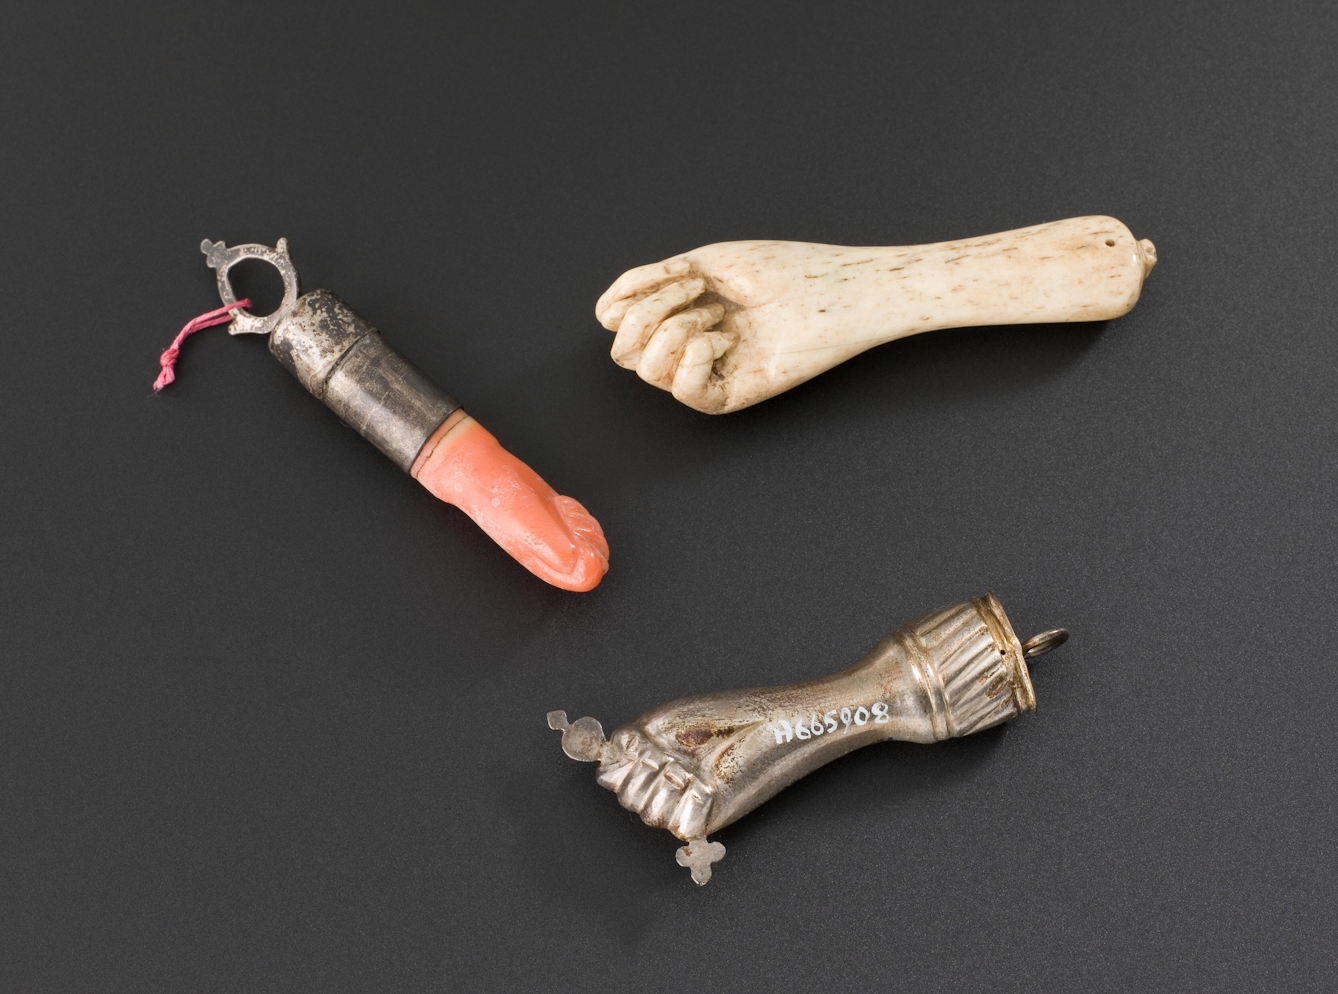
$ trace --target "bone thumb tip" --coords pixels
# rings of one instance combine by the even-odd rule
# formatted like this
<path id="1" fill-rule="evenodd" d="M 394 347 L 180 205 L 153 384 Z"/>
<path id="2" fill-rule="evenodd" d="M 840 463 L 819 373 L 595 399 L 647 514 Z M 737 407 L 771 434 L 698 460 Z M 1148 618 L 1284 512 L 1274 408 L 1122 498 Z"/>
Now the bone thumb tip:
<path id="1" fill-rule="evenodd" d="M 1156 247 L 1152 241 L 1148 239 L 1141 239 L 1138 243 L 1141 258 L 1143 263 L 1144 277 L 1148 275 L 1156 265 L 1158 260 Z"/>

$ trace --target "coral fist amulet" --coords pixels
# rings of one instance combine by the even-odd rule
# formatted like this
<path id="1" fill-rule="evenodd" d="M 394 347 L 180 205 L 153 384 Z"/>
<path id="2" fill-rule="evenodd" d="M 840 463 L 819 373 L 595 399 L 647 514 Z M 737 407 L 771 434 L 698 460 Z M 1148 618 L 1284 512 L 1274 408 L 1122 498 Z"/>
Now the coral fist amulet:
<path id="1" fill-rule="evenodd" d="M 987 595 L 928 614 L 885 637 L 857 664 L 828 676 L 788 685 L 702 694 L 678 699 L 654 708 L 605 739 L 600 722 L 587 716 L 571 724 L 562 710 L 548 713 L 549 727 L 562 732 L 562 748 L 571 759 L 598 762 L 597 783 L 616 793 L 620 803 L 652 827 L 665 828 L 687 844 L 677 850 L 677 860 L 699 885 L 711 879 L 711 865 L 724 857 L 724 846 L 706 837 L 738 819 L 798 779 L 853 749 L 888 740 L 931 743 L 980 731 L 1036 709 L 1027 661 L 1065 642 L 1068 632 L 1056 628 L 1020 643 L 995 595 Z"/>
<path id="2" fill-rule="evenodd" d="M 506 450 L 452 398 L 385 343 L 375 328 L 331 292 L 321 289 L 299 296 L 297 275 L 283 238 L 273 248 L 252 244 L 231 247 L 206 240 L 200 246 L 216 275 L 219 293 L 232 316 L 231 333 L 269 334 L 269 350 L 312 394 L 438 498 L 463 510 L 503 549 L 545 582 L 573 591 L 588 591 L 598 584 L 608 568 L 608 547 L 599 524 L 575 499 L 557 494 L 534 471 Z M 227 276 L 232 265 L 253 257 L 273 264 L 283 278 L 284 296 L 280 307 L 266 318 L 252 315 L 239 305 Z M 174 352 L 163 361 L 168 383 Z"/>

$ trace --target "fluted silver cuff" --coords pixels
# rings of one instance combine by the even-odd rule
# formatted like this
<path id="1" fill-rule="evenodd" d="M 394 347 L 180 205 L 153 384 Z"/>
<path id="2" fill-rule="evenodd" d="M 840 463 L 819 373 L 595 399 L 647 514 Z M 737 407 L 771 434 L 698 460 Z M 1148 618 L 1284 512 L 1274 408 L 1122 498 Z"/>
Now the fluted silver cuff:
<path id="1" fill-rule="evenodd" d="M 1035 710 L 1035 697 L 1020 643 L 995 595 L 991 594 L 927 615 L 897 633 L 929 695 L 935 735 L 939 739 L 967 735 Z"/>

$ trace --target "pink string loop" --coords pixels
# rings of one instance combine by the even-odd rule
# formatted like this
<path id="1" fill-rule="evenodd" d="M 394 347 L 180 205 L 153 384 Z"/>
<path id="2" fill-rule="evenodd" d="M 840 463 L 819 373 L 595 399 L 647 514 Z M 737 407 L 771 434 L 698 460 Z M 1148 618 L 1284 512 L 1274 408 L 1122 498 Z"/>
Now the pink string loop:
<path id="1" fill-rule="evenodd" d="M 205 328 L 230 323 L 233 319 L 233 310 L 251 306 L 251 299 L 244 299 L 206 313 L 194 318 L 183 327 L 169 347 L 160 356 L 161 370 L 153 385 L 154 392 L 159 392 L 176 379 L 174 367 L 179 355 L 182 344 L 189 335 Z"/>

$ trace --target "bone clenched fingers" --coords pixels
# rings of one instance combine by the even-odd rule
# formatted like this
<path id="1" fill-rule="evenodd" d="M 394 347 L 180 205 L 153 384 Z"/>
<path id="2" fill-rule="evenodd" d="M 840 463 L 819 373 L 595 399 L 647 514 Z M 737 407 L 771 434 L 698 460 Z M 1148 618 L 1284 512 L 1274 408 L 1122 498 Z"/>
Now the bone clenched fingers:
<path id="1" fill-rule="evenodd" d="M 724 316 L 725 307 L 718 303 L 708 303 L 676 314 L 664 321 L 653 334 L 644 349 L 637 370 L 639 376 L 644 380 L 665 390 L 672 390 L 675 365 L 689 338 L 707 330 L 717 324 Z"/>
<path id="2" fill-rule="evenodd" d="M 650 292 L 627 296 L 615 301 L 599 315 L 599 319 L 605 328 L 614 332 L 618 331 L 627 311 L 636 304 L 648 297 Z"/>
<path id="3" fill-rule="evenodd" d="M 688 341 L 673 382 L 672 394 L 681 402 L 703 413 L 718 413 L 723 410 L 726 400 L 725 391 L 719 383 L 712 382 L 711 377 L 714 362 L 725 354 L 734 342 L 729 336 L 716 332 L 708 332 Z"/>
<path id="4" fill-rule="evenodd" d="M 613 359 L 626 368 L 635 369 L 640 361 L 641 351 L 647 338 L 670 315 L 688 305 L 704 291 L 705 285 L 701 279 L 690 279 L 679 283 L 672 283 L 636 303 L 628 310 L 619 327 L 611 352 Z"/>
<path id="5" fill-rule="evenodd" d="M 598 300 L 595 310 L 597 319 L 610 331 L 617 331 L 621 320 L 628 307 L 628 301 L 653 291 L 671 280 L 688 275 L 691 266 L 685 258 L 675 258 L 631 269 L 620 276 Z"/>

